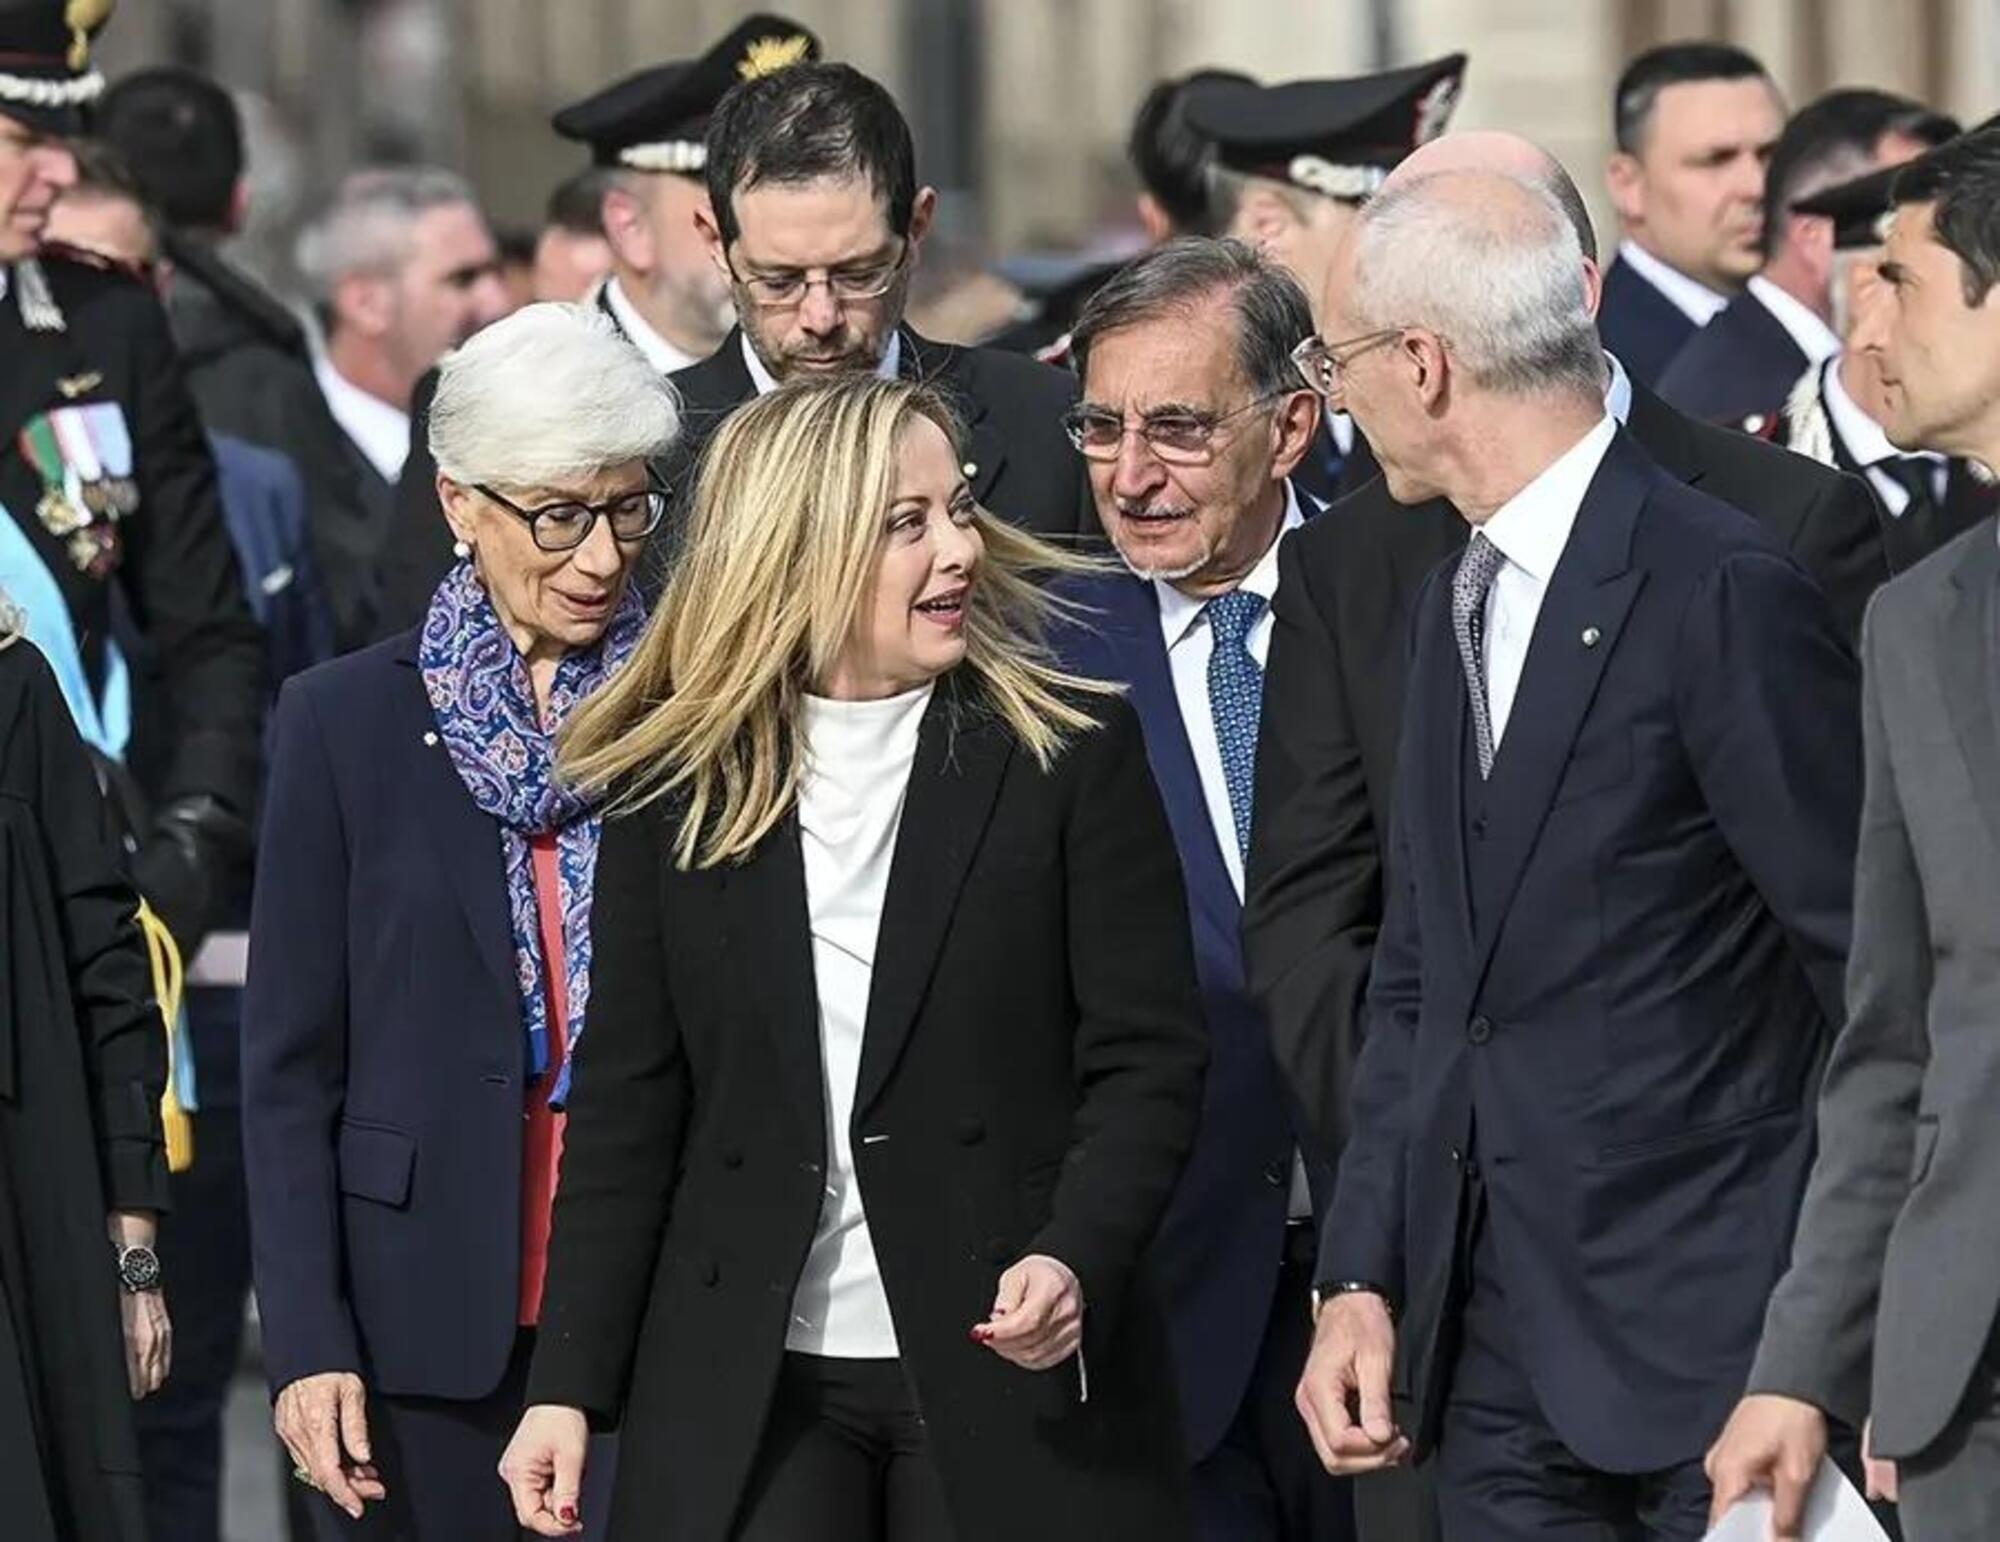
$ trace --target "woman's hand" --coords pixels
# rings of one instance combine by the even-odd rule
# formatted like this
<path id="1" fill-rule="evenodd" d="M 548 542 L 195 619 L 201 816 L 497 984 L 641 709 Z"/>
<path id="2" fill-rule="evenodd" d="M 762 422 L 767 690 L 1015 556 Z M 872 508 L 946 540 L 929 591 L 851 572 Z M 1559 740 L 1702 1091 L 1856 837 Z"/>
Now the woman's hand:
<path id="1" fill-rule="evenodd" d="M 585 1414 L 576 1408 L 545 1404 L 528 1407 L 501 1461 L 498 1471 L 510 1490 L 518 1523 L 536 1535 L 554 1537 L 570 1536 L 581 1530 L 578 1506 L 590 1432 Z"/>
<path id="2" fill-rule="evenodd" d="M 292 1457 L 297 1475 L 355 1520 L 362 1518 L 365 1503 L 386 1498 L 386 1488 L 372 1462 L 367 1423 L 365 1386 L 358 1375 L 347 1372 L 329 1372 L 300 1378 L 283 1388 L 277 1400 L 274 1418 L 275 1429 Z"/>
<path id="3" fill-rule="evenodd" d="M 990 1319 L 973 1327 L 972 1338 L 1022 1370 L 1043 1371 L 1059 1365 L 1076 1353 L 1081 1343 L 1084 1304 L 1080 1283 L 1068 1266 L 1048 1255 L 1030 1255 L 1002 1273 Z"/>

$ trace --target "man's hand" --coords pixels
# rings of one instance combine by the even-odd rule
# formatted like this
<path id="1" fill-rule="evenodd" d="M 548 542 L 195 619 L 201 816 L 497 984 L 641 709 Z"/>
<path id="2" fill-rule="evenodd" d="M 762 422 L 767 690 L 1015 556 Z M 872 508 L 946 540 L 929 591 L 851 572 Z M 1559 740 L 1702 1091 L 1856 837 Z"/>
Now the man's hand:
<path id="1" fill-rule="evenodd" d="M 1048 1370 L 1068 1360 L 1080 1348 L 1084 1308 L 1081 1287 L 1076 1275 L 1063 1262 L 1045 1255 L 1030 1255 L 1007 1270 L 1000 1279 L 990 1319 L 972 1327 L 972 1339 L 1020 1368 L 1032 1371 Z"/>
<path id="2" fill-rule="evenodd" d="M 158 1290 L 136 1292 L 120 1291 L 120 1300 L 130 1395 L 136 1402 L 161 1389 L 171 1369 L 172 1330 L 163 1294 Z"/>
<path id="3" fill-rule="evenodd" d="M 1395 1427 L 1390 1396 L 1390 1381 L 1395 1349 L 1395 1331 L 1386 1301 L 1371 1292 L 1350 1292 L 1328 1297 L 1319 1312 L 1312 1347 L 1295 1399 L 1321 1461 L 1331 1474 L 1353 1475 L 1395 1466 L 1407 1458 L 1411 1443 Z"/>
<path id="4" fill-rule="evenodd" d="M 1723 1432 L 1706 1456 L 1705 1469 L 1713 1487 L 1710 1525 L 1716 1524 L 1727 1510 L 1754 1488 L 1769 1487 L 1773 1496 L 1772 1526 L 1775 1542 L 1799 1542 L 1806 1500 L 1827 1448 L 1826 1415 L 1809 1403 L 1777 1395 L 1750 1395 L 1738 1404 Z"/>
<path id="5" fill-rule="evenodd" d="M 387 1490 L 372 1462 L 367 1425 L 365 1388 L 359 1376 L 349 1372 L 330 1372 L 300 1378 L 283 1388 L 276 1402 L 274 1421 L 276 1429 L 304 1480 L 354 1519 L 361 1519 L 366 1502 L 384 1500 Z"/>
<path id="6" fill-rule="evenodd" d="M 499 1465 L 499 1474 L 509 1489 L 518 1525 L 539 1536 L 562 1537 L 581 1531 L 579 1505 L 589 1441 L 588 1419 L 581 1409 L 556 1405 L 536 1405 L 527 1409 Z"/>

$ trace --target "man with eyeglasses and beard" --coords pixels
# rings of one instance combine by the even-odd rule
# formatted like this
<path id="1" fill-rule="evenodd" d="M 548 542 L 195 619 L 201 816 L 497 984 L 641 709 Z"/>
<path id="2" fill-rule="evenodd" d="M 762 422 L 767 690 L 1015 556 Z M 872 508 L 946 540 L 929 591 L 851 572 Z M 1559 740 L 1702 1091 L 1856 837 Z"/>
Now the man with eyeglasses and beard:
<path id="1" fill-rule="evenodd" d="M 1065 372 L 996 349 L 948 346 L 925 339 L 902 322 L 910 280 L 935 213 L 937 192 L 917 183 L 911 130 L 891 96 L 880 84 L 845 64 L 809 63 L 740 83 L 723 99 L 710 119 L 705 149 L 709 207 L 696 215 L 716 266 L 729 277 L 739 325 L 709 358 L 672 376 L 686 407 L 686 429 L 661 471 L 678 497 L 710 433 L 735 407 L 788 381 L 847 371 L 925 379 L 951 398 L 967 425 L 967 479 L 982 506 L 1037 533 L 1060 537 L 1094 535 L 1099 529 L 1084 469 L 1063 436 L 1062 416 L 1076 398 L 1077 382 Z"/>

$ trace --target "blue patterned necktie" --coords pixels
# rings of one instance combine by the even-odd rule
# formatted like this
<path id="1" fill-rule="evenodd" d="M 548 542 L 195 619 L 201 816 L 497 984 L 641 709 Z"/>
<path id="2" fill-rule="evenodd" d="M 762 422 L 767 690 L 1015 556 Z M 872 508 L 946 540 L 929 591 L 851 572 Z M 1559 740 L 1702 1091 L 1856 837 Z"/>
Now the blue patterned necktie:
<path id="1" fill-rule="evenodd" d="M 1486 597 L 1505 559 L 1503 552 L 1481 532 L 1475 530 L 1455 572 L 1452 583 L 1452 619 L 1454 633 L 1466 679 L 1481 777 L 1490 776 L 1496 750 L 1486 680 L 1483 643 Z"/>
<path id="2" fill-rule="evenodd" d="M 1211 599 L 1204 608 L 1213 642 L 1207 670 L 1209 698 L 1237 840 L 1239 858 L 1247 858 L 1252 809 L 1252 789 L 1264 673 L 1247 648 L 1248 634 L 1267 606 L 1264 597 L 1240 590 Z"/>

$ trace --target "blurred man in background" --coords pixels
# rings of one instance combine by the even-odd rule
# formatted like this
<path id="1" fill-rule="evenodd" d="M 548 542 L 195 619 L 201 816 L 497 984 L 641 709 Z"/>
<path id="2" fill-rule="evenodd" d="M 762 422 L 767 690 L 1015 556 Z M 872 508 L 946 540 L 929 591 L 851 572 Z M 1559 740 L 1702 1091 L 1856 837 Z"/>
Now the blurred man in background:
<path id="1" fill-rule="evenodd" d="M 1230 235 L 1267 253 L 1292 272 L 1315 303 L 1315 325 L 1321 327 L 1332 261 L 1366 201 L 1403 157 L 1445 131 L 1457 102 L 1467 61 L 1463 53 L 1421 65 L 1346 79 L 1294 81 L 1274 86 L 1213 77 L 1185 89 L 1183 130 L 1209 141 L 1214 153 L 1206 168 L 1207 200 L 1199 215 L 1215 233 Z M 1366 483 L 1375 473 L 1374 459 L 1344 413 L 1328 412 L 1317 442 L 1293 475 L 1310 496 L 1325 504 Z M 1193 150 L 1183 142 L 1176 157 L 1184 167 Z"/>
<path id="2" fill-rule="evenodd" d="M 606 174 L 591 168 L 562 181 L 550 194 L 532 256 L 532 298 L 539 301 L 581 301 L 591 296 L 610 274 L 614 257 L 603 227 Z"/>
<path id="3" fill-rule="evenodd" d="M 375 597 L 374 550 L 379 522 L 371 519 L 360 472 L 313 376 L 311 348 L 299 318 L 219 250 L 242 225 L 248 207 L 242 122 L 234 100 L 220 85 L 192 71 L 169 67 L 143 70 L 121 78 L 107 90 L 92 119 L 96 133 L 119 153 L 160 226 L 158 254 L 173 271 L 164 295 L 192 393 L 208 431 L 285 454 L 305 481 L 312 541 L 340 650 L 367 640 Z M 107 218 L 131 220 L 137 207 L 115 198 L 96 202 Z M 87 217 L 87 198 L 63 213 L 66 220 Z"/>
<path id="4" fill-rule="evenodd" d="M 1616 150 L 1607 167 L 1607 183 L 1624 230 L 1617 261 L 1606 271 L 1599 325 L 1605 345 L 1643 385 L 1655 385 L 1685 341 L 1724 308 L 1762 263 L 1764 173 L 1784 125 L 1784 103 L 1760 62 L 1739 48 L 1706 42 L 1669 44 L 1643 53 L 1626 67 L 1613 96 Z"/>
<path id="5" fill-rule="evenodd" d="M 325 332 L 325 352 L 315 363 L 315 373 L 334 419 L 345 433 L 385 533 L 395 484 L 410 449 L 410 405 L 417 382 L 444 354 L 507 310 L 497 248 L 468 183 L 454 173 L 428 166 L 364 169 L 345 178 L 330 204 L 300 235 L 295 257 Z M 379 558 L 379 539 L 367 555 Z"/>
<path id="6" fill-rule="evenodd" d="M 1822 363 L 1840 347 L 1832 323 L 1832 222 L 1798 208 L 1801 200 L 1874 167 L 1901 164 L 1958 132 L 1958 124 L 1909 98 L 1874 90 L 1837 90 L 1820 97 L 1794 114 L 1782 133 L 1768 167 L 1764 205 L 1765 262 L 1743 291 L 1684 344 L 1659 382 L 1659 392 L 1670 404 L 1705 421 L 1726 422 L 1774 406 L 1809 366 Z"/>

